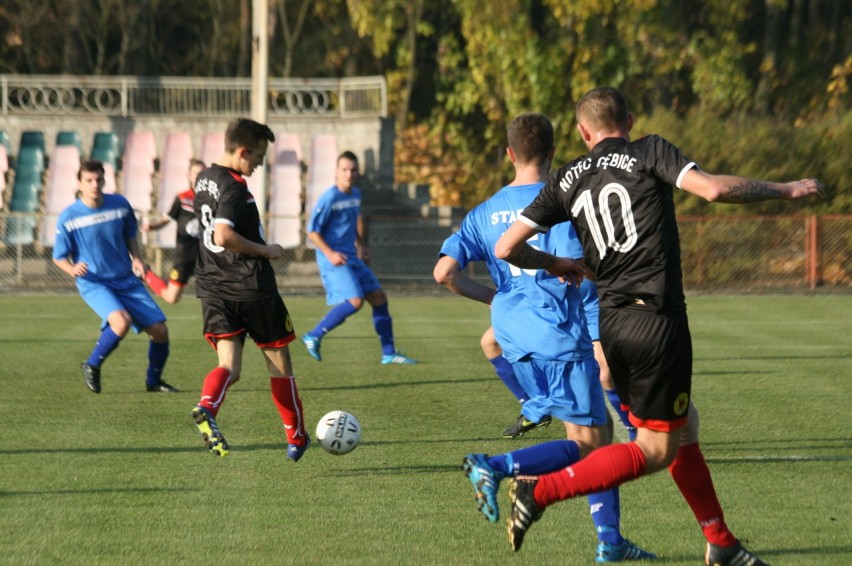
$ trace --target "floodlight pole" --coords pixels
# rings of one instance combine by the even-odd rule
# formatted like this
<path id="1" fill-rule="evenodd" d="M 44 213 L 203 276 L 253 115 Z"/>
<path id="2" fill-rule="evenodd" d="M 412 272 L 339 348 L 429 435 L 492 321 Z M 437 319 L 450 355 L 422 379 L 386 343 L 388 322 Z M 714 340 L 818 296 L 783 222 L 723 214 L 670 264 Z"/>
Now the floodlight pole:
<path id="1" fill-rule="evenodd" d="M 263 124 L 267 124 L 268 70 L 268 0 L 252 0 L 252 81 L 251 114 L 252 119 Z M 266 219 L 267 203 L 267 183 L 266 166 L 264 162 L 258 185 L 257 194 L 253 194 L 262 220 Z"/>

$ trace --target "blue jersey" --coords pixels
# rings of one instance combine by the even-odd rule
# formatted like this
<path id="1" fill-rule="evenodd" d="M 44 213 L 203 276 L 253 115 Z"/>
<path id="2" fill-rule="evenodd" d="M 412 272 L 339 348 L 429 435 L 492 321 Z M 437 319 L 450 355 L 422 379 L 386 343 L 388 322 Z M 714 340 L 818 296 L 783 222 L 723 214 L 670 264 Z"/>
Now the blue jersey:
<path id="1" fill-rule="evenodd" d="M 97 283 L 116 284 L 128 278 L 134 278 L 127 242 L 137 236 L 137 220 L 129 203 L 123 196 L 115 194 L 104 194 L 101 207 L 96 209 L 89 207 L 79 199 L 60 213 L 57 223 L 55 244 L 53 250 L 53 259 L 70 259 L 73 263 L 84 262 L 88 265 L 88 272 L 79 279 Z"/>
<path id="2" fill-rule="evenodd" d="M 341 191 L 335 185 L 322 194 L 316 204 L 306 228 L 307 232 L 317 232 L 333 250 L 354 257 L 356 253 L 357 223 L 360 213 L 361 201 L 361 191 L 354 185 L 348 193 Z M 325 256 L 319 252 L 318 258 Z"/>
<path id="3" fill-rule="evenodd" d="M 470 261 L 485 261 L 498 292 L 492 302 L 492 325 L 504 356 L 511 363 L 526 357 L 568 361 L 588 359 L 593 356 L 592 344 L 587 328 L 583 297 L 579 289 L 561 282 L 543 270 L 523 270 L 494 257 L 494 247 L 497 241 L 516 219 L 518 215 L 539 193 L 543 183 L 504 187 L 493 196 L 472 210 L 464 219 L 458 231 L 445 241 L 440 253 L 454 258 L 463 269 Z M 570 222 L 554 226 L 549 232 L 535 235 L 529 242 L 531 246 L 555 255 L 565 257 L 582 257 L 582 248 Z"/>

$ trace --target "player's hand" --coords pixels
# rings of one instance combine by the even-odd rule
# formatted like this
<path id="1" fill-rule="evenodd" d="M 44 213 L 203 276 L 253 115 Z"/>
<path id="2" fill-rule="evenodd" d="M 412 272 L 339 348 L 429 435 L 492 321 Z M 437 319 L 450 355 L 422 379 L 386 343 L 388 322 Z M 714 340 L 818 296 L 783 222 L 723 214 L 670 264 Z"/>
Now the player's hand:
<path id="1" fill-rule="evenodd" d="M 140 232 L 145 233 L 149 232 L 151 229 L 151 225 L 146 220 L 139 225 L 139 228 Z"/>
<path id="2" fill-rule="evenodd" d="M 823 196 L 825 189 L 824 185 L 814 178 L 809 178 L 787 183 L 789 190 L 787 194 L 787 199 L 798 199 L 813 196 Z"/>
<path id="3" fill-rule="evenodd" d="M 332 265 L 337 266 L 345 265 L 348 259 L 347 255 L 337 251 L 333 251 L 328 258 Z"/>
<path id="4" fill-rule="evenodd" d="M 282 246 L 278 244 L 271 244 L 267 246 L 267 258 L 273 260 L 279 259 L 283 256 L 284 250 Z"/>
<path id="5" fill-rule="evenodd" d="M 79 277 L 85 275 L 88 271 L 88 265 L 84 262 L 79 262 L 72 265 L 71 273 L 73 277 Z"/>
<path id="6" fill-rule="evenodd" d="M 557 257 L 555 261 L 547 270 L 549 274 L 557 276 L 559 280 L 572 286 L 579 287 L 586 275 L 586 268 L 580 263 L 570 258 Z"/>
<path id="7" fill-rule="evenodd" d="M 371 259 L 371 254 L 367 246 L 360 246 L 358 249 L 358 257 L 366 263 L 369 263 Z"/>

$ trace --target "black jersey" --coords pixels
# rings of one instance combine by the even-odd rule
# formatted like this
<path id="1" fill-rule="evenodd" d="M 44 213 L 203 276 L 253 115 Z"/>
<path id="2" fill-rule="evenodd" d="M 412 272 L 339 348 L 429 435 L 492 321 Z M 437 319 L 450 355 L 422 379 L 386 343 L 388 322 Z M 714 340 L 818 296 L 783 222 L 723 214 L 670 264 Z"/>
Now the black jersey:
<path id="1" fill-rule="evenodd" d="M 684 308 L 680 248 L 672 191 L 673 186 L 679 186 L 683 175 L 697 165 L 686 158 L 678 148 L 659 136 L 653 135 L 631 142 L 621 138 L 607 138 L 598 143 L 589 154 L 572 161 L 552 174 L 536 199 L 523 211 L 521 219 L 532 227 L 544 230 L 560 222 L 571 221 L 582 243 L 586 262 L 596 275 L 601 307 L 615 307 L 630 304 L 644 304 L 659 310 L 680 310 Z"/>
<path id="2" fill-rule="evenodd" d="M 214 164 L 200 173 L 196 181 L 194 206 L 195 214 L 201 226 L 200 246 L 195 271 L 197 296 L 202 297 L 216 296 L 224 299 L 240 301 L 254 300 L 278 295 L 274 272 L 270 261 L 263 257 L 231 252 L 214 243 L 213 233 L 217 224 L 224 223 L 231 225 L 237 233 L 248 240 L 265 245 L 265 239 L 257 206 L 244 178 L 235 170 Z"/>
<path id="3" fill-rule="evenodd" d="M 200 230 L 193 206 L 195 191 L 191 188 L 176 196 L 168 215 L 177 222 L 176 248 L 174 260 L 174 264 L 182 264 L 195 261 L 198 251 Z"/>

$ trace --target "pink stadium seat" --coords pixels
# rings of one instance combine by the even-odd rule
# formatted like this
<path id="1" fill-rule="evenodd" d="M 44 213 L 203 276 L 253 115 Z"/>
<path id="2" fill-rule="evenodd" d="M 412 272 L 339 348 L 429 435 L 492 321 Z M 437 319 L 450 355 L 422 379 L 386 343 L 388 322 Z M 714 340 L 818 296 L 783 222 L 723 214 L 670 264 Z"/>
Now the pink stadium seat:
<path id="1" fill-rule="evenodd" d="M 41 222 L 39 232 L 39 242 L 46 247 L 52 247 L 55 242 L 56 224 L 59 214 L 76 200 L 77 186 L 77 174 L 80 167 L 80 151 L 75 145 L 57 145 L 50 158 L 44 191 L 44 216 Z"/>
<path id="2" fill-rule="evenodd" d="M 4 145 L 0 144 L 0 208 L 5 207 L 5 193 L 7 185 L 6 180 L 6 175 L 9 169 L 8 162 L 8 156 Z"/>
<path id="3" fill-rule="evenodd" d="M 214 132 L 212 133 L 207 133 L 202 136 L 201 151 L 201 155 L 200 159 L 204 162 L 207 167 L 218 161 L 224 152 L 225 144 L 225 137 L 223 132 Z"/>
<path id="4" fill-rule="evenodd" d="M 153 176 L 155 170 L 154 163 L 156 156 L 156 145 L 152 132 L 131 132 L 127 138 L 123 158 L 121 193 L 126 197 L 138 215 L 146 216 L 152 208 Z"/>
<path id="5" fill-rule="evenodd" d="M 163 216 L 168 213 L 177 194 L 186 190 L 189 186 L 188 176 L 189 164 L 193 154 L 192 141 L 190 135 L 185 132 L 177 132 L 166 135 L 163 155 L 160 162 L 159 181 L 157 192 L 156 211 Z M 176 243 L 176 226 L 175 222 L 171 222 L 161 229 L 149 233 L 149 244 L 163 248 L 173 248 Z"/>
<path id="6" fill-rule="evenodd" d="M 312 137 L 310 162 L 308 170 L 305 210 L 308 217 L 313 211 L 314 204 L 321 194 L 334 185 L 336 164 L 338 153 L 336 138 L 330 134 L 319 134 Z M 308 239 L 307 243 L 309 247 L 313 247 Z"/>
<path id="7" fill-rule="evenodd" d="M 268 242 L 280 244 L 284 248 L 299 247 L 300 239 L 302 197 L 301 160 L 301 145 L 297 135 L 279 133 L 270 153 L 269 160 L 271 168 L 268 234 Z"/>
<path id="8" fill-rule="evenodd" d="M 111 163 L 107 162 L 103 162 L 104 166 L 105 174 L 105 178 L 104 193 L 115 194 L 117 191 L 115 168 Z"/>

